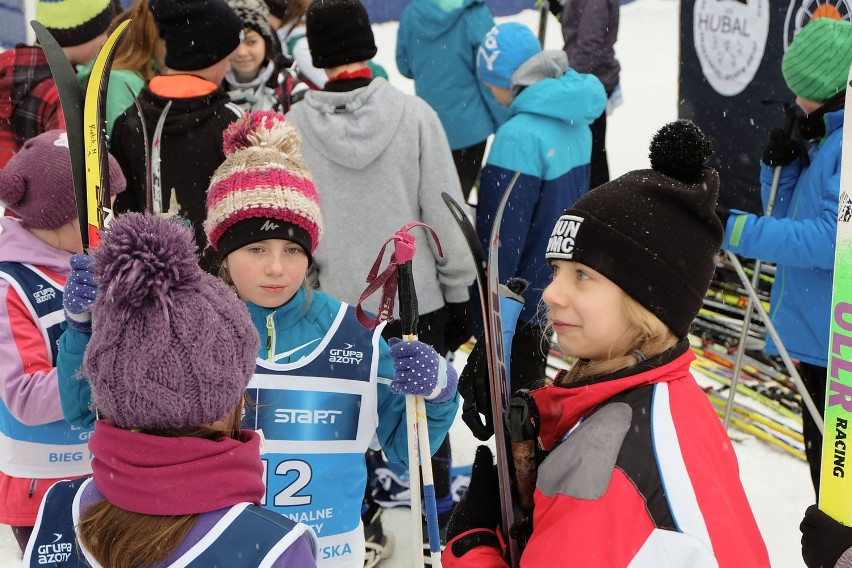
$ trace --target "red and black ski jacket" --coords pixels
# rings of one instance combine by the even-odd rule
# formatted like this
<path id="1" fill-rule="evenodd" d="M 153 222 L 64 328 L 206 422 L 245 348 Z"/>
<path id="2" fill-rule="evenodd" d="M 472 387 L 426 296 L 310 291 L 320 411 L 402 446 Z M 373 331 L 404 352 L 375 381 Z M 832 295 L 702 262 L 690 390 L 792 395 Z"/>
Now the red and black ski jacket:
<path id="1" fill-rule="evenodd" d="M 11 157 L 18 151 L 25 141 L 51 129 L 65 129 L 65 123 L 56 87 L 47 60 L 41 47 L 19 45 L 0 54 L 0 168 L 4 167 Z"/>
<path id="2" fill-rule="evenodd" d="M 544 387 L 532 393 L 541 417 L 541 443 L 551 452 L 538 468 L 532 535 L 521 557 L 521 566 L 670 567 L 769 567 L 768 555 L 739 478 L 736 456 L 719 418 L 688 369 L 694 356 L 685 341 L 666 354 L 610 376 L 566 385 Z M 447 568 L 505 566 L 499 550 L 483 545 L 457 558 L 450 541 L 444 563 Z"/>

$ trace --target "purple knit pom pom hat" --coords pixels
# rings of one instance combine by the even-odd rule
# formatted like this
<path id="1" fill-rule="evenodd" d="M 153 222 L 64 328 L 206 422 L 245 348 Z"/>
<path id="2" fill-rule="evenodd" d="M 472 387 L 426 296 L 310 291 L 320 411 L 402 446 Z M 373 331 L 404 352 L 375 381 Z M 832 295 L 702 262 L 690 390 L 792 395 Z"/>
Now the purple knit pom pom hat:
<path id="1" fill-rule="evenodd" d="M 70 154 L 66 132 L 59 130 L 51 130 L 28 140 L 0 172 L 0 200 L 20 217 L 25 227 L 49 230 L 57 229 L 77 218 L 75 195 L 72 176 Z M 110 191 L 113 196 L 126 188 L 125 179 L 118 164 L 113 157 L 109 156 Z"/>
<path id="2" fill-rule="evenodd" d="M 99 294 L 92 311 L 93 332 L 84 357 L 83 374 L 89 378 L 95 407 L 120 428 L 172 429 L 213 423 L 226 417 L 234 410 L 254 371 L 259 339 L 245 305 L 226 284 L 200 269 L 191 230 L 172 220 L 166 220 L 147 214 L 128 213 L 116 218 L 103 234 L 101 243 L 92 253 Z"/>
<path id="3" fill-rule="evenodd" d="M 300 245 L 310 259 L 319 243 L 322 231 L 322 219 L 317 191 L 300 153 L 300 137 L 283 115 L 269 111 L 255 111 L 244 115 L 229 127 L 223 136 L 226 159 L 213 174 L 207 196 L 207 217 L 204 226 L 210 244 L 223 260 L 230 252 L 252 243 L 269 239 L 285 239 Z"/>

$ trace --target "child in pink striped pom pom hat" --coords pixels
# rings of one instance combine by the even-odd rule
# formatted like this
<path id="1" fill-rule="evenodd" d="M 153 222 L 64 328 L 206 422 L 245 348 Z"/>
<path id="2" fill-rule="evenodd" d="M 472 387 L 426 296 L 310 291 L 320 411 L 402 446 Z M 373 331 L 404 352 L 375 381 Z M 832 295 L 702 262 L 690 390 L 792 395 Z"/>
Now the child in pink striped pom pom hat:
<path id="1" fill-rule="evenodd" d="M 206 234 L 221 263 L 220 275 L 231 284 L 246 304 L 261 340 L 256 370 L 247 390 L 256 403 L 247 413 L 245 426 L 264 431 L 267 492 L 264 506 L 291 518 L 307 519 L 318 535 L 320 566 L 363 568 L 365 557 L 365 536 L 360 516 L 367 478 L 365 453 L 375 437 L 390 460 L 404 462 L 407 457 L 404 393 L 425 395 L 432 453 L 440 446 L 457 412 L 456 374 L 430 346 L 417 342 L 389 347 L 381 335 L 383 325 L 371 331 L 358 324 L 354 308 L 308 286 L 306 276 L 322 234 L 322 218 L 317 193 L 310 174 L 301 158 L 299 133 L 279 113 L 255 111 L 240 118 L 223 134 L 226 159 L 213 175 L 207 198 Z M 378 543 L 385 555 L 391 549 L 382 539 Z M 370 267 L 351 277 L 362 281 Z M 354 237 L 349 245 L 360 246 Z"/>

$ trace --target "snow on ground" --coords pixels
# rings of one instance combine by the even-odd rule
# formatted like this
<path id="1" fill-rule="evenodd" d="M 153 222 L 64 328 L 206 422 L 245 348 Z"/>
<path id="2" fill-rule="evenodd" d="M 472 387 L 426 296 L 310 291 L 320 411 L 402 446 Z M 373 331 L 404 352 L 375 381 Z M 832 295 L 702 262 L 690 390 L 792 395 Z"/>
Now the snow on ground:
<path id="1" fill-rule="evenodd" d="M 616 176 L 634 169 L 648 167 L 648 143 L 652 135 L 662 124 L 677 118 L 677 74 L 679 51 L 679 2 L 672 0 L 638 0 L 622 7 L 620 32 L 616 47 L 622 67 L 621 82 L 625 102 L 608 120 L 608 145 L 611 175 Z M 805 463 L 746 435 L 745 440 L 735 443 L 743 484 L 770 554 L 773 568 L 794 568 L 803 566 L 800 553 L 798 525 L 805 509 L 814 499 L 808 469 Z M 407 568 L 415 565 L 410 540 L 406 532 L 409 509 L 386 510 L 384 527 L 395 535 L 396 549 L 392 557 L 380 565 L 386 568 Z M 414 84 L 397 74 L 395 60 L 396 24 L 387 23 L 374 26 L 379 53 L 376 58 L 388 71 L 392 83 L 412 94 Z M 450 433 L 454 460 L 458 464 L 471 463 L 477 442 L 458 419 Z M 18 567 L 20 563 L 17 546 L 8 527 L 0 527 L 0 568 Z M 550 19 L 545 47 L 558 49 L 562 47 L 561 33 L 557 21 Z M 531 10 L 498 21 L 521 21 L 537 31 L 538 14 Z"/>

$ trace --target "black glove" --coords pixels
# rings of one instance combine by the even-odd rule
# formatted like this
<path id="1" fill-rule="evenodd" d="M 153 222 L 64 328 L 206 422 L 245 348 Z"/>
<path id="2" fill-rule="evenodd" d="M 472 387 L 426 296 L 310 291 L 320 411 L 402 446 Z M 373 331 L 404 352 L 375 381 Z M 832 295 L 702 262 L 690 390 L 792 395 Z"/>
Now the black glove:
<path id="1" fill-rule="evenodd" d="M 470 354 L 459 378 L 458 391 L 463 399 L 463 405 L 462 418 L 476 438 L 482 441 L 488 440 L 494 432 L 490 392 L 488 363 L 484 337 L 480 335 Z M 480 415 L 484 416 L 484 420 Z"/>
<path id="2" fill-rule="evenodd" d="M 731 214 L 729 209 L 721 205 L 717 204 L 715 211 L 717 215 L 721 222 L 724 230 L 727 226 L 727 222 Z"/>
<path id="3" fill-rule="evenodd" d="M 447 322 L 445 326 L 445 338 L 446 346 L 449 351 L 454 352 L 462 345 L 471 339 L 473 335 L 473 323 L 471 306 L 473 302 L 469 301 L 458 303 L 446 303 Z"/>
<path id="4" fill-rule="evenodd" d="M 491 546 L 500 549 L 500 542 L 495 532 L 500 524 L 501 512 L 498 476 L 491 451 L 487 446 L 481 445 L 477 449 L 473 465 L 469 487 L 455 508 L 447 526 L 447 540 L 449 541 L 466 532 L 476 529 L 482 530 L 470 533 L 452 544 L 452 553 L 458 559 L 470 550 L 479 546 Z"/>
<path id="5" fill-rule="evenodd" d="M 842 554 L 852 546 L 852 527 L 846 527 L 823 512 L 815 505 L 811 505 L 806 511 L 805 516 L 800 525 L 800 529 L 802 533 L 802 556 L 808 568 L 833 568 Z"/>
<path id="6" fill-rule="evenodd" d="M 555 16 L 557 20 L 561 22 L 561 16 L 564 9 L 564 4 L 559 0 L 549 0 L 548 5 L 549 4 L 548 8 L 551 13 Z"/>
<path id="7" fill-rule="evenodd" d="M 764 150 L 762 158 L 763 163 L 770 166 L 785 166 L 793 162 L 796 158 L 800 156 L 801 148 L 800 144 L 789 137 L 783 129 L 778 128 L 771 131 L 769 140 Z"/>

